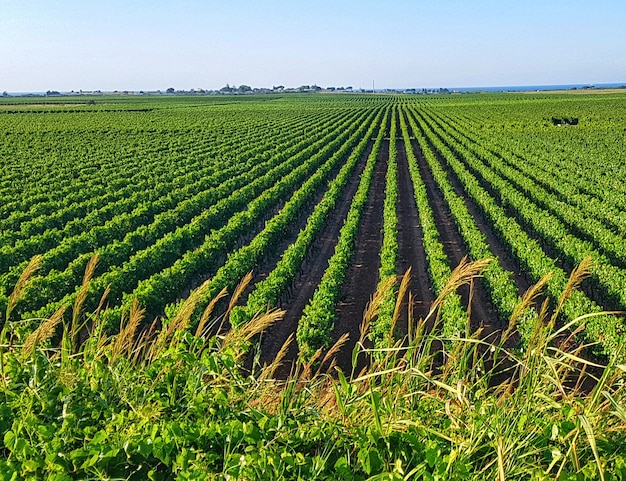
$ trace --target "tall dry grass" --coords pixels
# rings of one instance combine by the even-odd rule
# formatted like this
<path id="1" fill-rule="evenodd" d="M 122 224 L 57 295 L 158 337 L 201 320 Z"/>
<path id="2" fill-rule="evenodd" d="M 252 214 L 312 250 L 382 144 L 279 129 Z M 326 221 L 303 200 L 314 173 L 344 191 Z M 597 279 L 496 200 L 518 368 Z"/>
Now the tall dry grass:
<path id="1" fill-rule="evenodd" d="M 405 304 L 409 328 L 404 339 L 389 338 L 388 348 L 369 348 L 366 340 L 371 323 L 386 295 L 383 284 L 373 296 L 360 322 L 360 338 L 352 350 L 352 371 L 344 372 L 336 366 L 336 354 L 346 347 L 347 336 L 342 336 L 329 350 L 319 350 L 306 364 L 296 361 L 288 378 L 276 378 L 294 336 L 290 336 L 272 363 L 249 372 L 244 366 L 246 356 L 259 334 L 281 320 L 284 312 L 276 310 L 260 313 L 249 322 L 227 329 L 229 315 L 250 280 L 244 280 L 231 296 L 224 313 L 214 313 L 218 300 L 228 296 L 224 290 L 206 307 L 195 333 L 190 332 L 191 317 L 207 289 L 208 283 L 187 299 L 174 317 L 146 325 L 143 308 L 136 302 L 124 317 L 117 335 L 106 334 L 99 320 L 104 299 L 95 313 L 82 313 L 83 300 L 75 303 L 70 319 L 64 320 L 65 308 L 44 321 L 19 345 L 2 345 L 2 383 L 6 399 L 20 399 L 12 392 L 16 362 L 24 366 L 24 372 L 34 372 L 32 366 L 51 371 L 51 378 L 69 393 L 86 375 L 94 392 L 102 390 L 101 399 L 117 398 L 121 404 L 108 408 L 124 410 L 127 404 L 138 419 L 163 422 L 170 411 L 187 419 L 182 406 L 212 396 L 229 396 L 231 419 L 257 413 L 275 421 L 267 421 L 267 426 L 283 426 L 271 441 L 257 446 L 255 450 L 280 455 L 282 443 L 298 443 L 311 426 L 322 426 L 334 434 L 317 442 L 313 466 L 332 466 L 319 477 L 332 478 L 339 451 L 345 459 L 347 469 L 364 478 L 365 453 L 375 450 L 380 462 L 374 479 L 411 479 L 435 473 L 442 479 L 521 479 L 541 475 L 538 479 L 578 476 L 582 479 L 608 479 L 626 457 L 615 443 L 626 438 L 626 366 L 622 349 L 604 363 L 589 357 L 576 338 L 588 315 L 560 326 L 557 321 L 560 308 L 589 272 L 585 263 L 573 272 L 567 287 L 551 313 L 547 300 L 536 306 L 544 295 L 547 276 L 527 291 L 503 333 L 483 339 L 481 332 L 467 333 L 448 339 L 442 337 L 440 311 L 447 295 L 474 281 L 488 261 L 462 262 L 424 319 L 416 319 L 410 309 L 412 294 L 407 289 L 410 272 L 406 273 L 399 287 L 394 318 L 396 323 Z M 523 350 L 508 346 L 507 341 L 514 335 L 518 318 L 528 307 L 539 308 L 531 340 Z M 78 343 L 75 325 L 90 333 L 85 341 Z M 62 325 L 62 342 L 57 346 L 50 341 Z M 41 381 L 41 373 L 29 382 L 33 391 Z M 19 289 L 27 287 L 29 276 L 22 276 Z M 10 371 L 5 370 L 6 356 L 12 355 Z M 230 446 L 224 457 L 237 452 L 237 446 Z M 82 286 L 86 289 L 91 275 L 86 275 Z M 168 399 L 164 406 L 154 401 Z M 20 300 L 16 294 L 10 306 Z M 93 272 L 95 260 L 87 272 Z"/>

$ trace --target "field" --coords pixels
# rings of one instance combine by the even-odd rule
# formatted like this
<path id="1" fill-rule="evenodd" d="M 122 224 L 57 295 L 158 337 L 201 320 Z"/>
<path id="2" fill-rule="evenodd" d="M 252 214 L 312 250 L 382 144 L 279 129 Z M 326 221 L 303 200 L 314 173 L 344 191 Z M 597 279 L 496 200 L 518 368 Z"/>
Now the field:
<path id="1" fill-rule="evenodd" d="M 89 451 L 72 431 L 73 458 L 54 457 L 48 441 L 59 426 L 40 413 L 34 397 L 26 410 L 42 427 L 21 438 L 16 428 L 19 382 L 43 383 L 32 370 L 59 355 L 62 364 L 88 355 L 110 367 L 126 355 L 125 376 L 90 372 L 89 363 L 72 368 L 98 383 L 111 376 L 131 380 L 129 365 L 154 366 L 154 359 L 172 358 L 187 366 L 184 384 L 189 388 L 192 373 L 214 380 L 229 370 L 230 402 L 251 406 L 238 386 L 260 377 L 288 385 L 304 376 L 318 394 L 336 398 L 337 420 L 364 401 L 379 432 L 375 441 L 362 432 L 363 453 L 324 455 L 321 440 L 338 426 L 332 423 L 318 428 L 316 446 L 303 442 L 302 479 L 362 479 L 387 472 L 390 480 L 442 470 L 440 479 L 464 479 L 464 472 L 504 480 L 505 471 L 577 479 L 625 475 L 623 448 L 615 445 L 624 435 L 623 380 L 626 321 L 614 312 L 626 309 L 626 94 L 585 95 L 564 93 L 445 95 L 315 95 L 114 97 L 0 100 L 0 317 L 2 354 L 8 358 L 20 346 L 14 363 L 1 361 L 7 400 L 0 417 L 7 471 L 37 476 L 54 464 L 60 476 L 96 475 L 187 479 L 195 463 L 178 461 L 185 437 L 174 432 L 176 456 L 134 440 L 141 463 L 125 448 Z M 522 389 L 521 366 L 533 373 L 551 366 L 556 380 L 534 379 L 533 389 L 558 406 L 556 417 L 538 430 L 553 443 L 527 446 L 537 459 L 528 471 L 516 471 L 515 456 L 497 435 L 465 458 L 452 436 L 423 442 L 423 460 L 401 453 L 419 436 L 395 425 L 395 407 L 385 404 L 381 392 L 414 384 L 395 378 L 372 384 L 381 371 L 410 373 L 428 384 L 436 374 L 441 396 L 424 387 L 436 413 L 450 395 L 460 407 L 477 403 L 452 381 L 480 387 L 482 396 L 499 382 Z M 239 448 L 267 442 L 265 425 L 249 419 L 240 426 L 242 438 L 221 461 L 202 457 L 202 473 L 236 471 L 244 480 L 256 477 L 241 466 Z M 241 333 L 264 316 L 281 318 L 234 342 L 231 365 L 223 357 L 228 333 Z M 201 348 L 182 334 L 163 358 L 146 349 L 178 330 L 214 346 Z M 156 409 L 137 430 L 155 426 L 163 443 L 161 415 L 177 408 L 143 400 L 145 409 Z M 51 377 L 65 386 L 53 398 L 63 407 L 76 388 L 58 372 Z M 217 353 L 204 372 L 180 353 Z M 101 432 L 100 446 L 120 444 L 99 428 L 83 432 L 88 445 Z M 576 403 L 585 393 L 592 401 L 599 425 Z M 541 346 L 545 363 L 530 370 L 527 354 Z M 324 409 L 290 391 L 290 414 L 299 402 L 308 409 Z M 328 352 L 345 376 L 310 376 L 329 368 Z M 401 370 L 395 362 L 419 345 L 421 354 Z M 277 451 L 286 479 L 298 479 L 287 460 Z M 264 389 L 262 397 L 274 415 L 278 402 Z M 132 472 L 121 468 L 125 460 L 144 464 Z M 214 399 L 201 409 L 224 409 L 226 404 Z M 122 333 L 128 338 L 123 348 L 114 343 Z M 33 453 L 50 449 L 39 463 Z M 169 391 L 162 396 L 191 400 Z M 44 319 L 54 319 L 43 336 Z M 546 395 L 544 382 L 555 389 Z"/>

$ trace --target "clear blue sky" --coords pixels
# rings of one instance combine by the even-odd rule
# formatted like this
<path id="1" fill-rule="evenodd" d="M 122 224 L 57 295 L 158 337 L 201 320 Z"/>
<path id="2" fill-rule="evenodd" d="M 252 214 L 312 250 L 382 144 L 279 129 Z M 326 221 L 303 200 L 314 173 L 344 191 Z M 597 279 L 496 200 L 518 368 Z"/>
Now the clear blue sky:
<path id="1" fill-rule="evenodd" d="M 91 90 L 129 90 L 219 88 L 228 83 L 270 87 L 274 85 L 296 86 L 308 84 L 370 88 L 374 79 L 377 88 L 491 86 L 626 82 L 626 0 L 429 0 L 378 0 L 265 1 L 135 0 L 0 0 L 0 91 Z"/>

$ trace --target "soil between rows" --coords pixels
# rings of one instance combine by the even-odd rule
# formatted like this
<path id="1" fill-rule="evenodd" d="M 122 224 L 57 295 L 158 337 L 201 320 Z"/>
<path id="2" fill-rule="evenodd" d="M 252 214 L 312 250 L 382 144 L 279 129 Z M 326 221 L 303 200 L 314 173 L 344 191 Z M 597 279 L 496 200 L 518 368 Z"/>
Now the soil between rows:
<path id="1" fill-rule="evenodd" d="M 513 208 L 503 203 L 500 193 L 476 171 L 466 163 L 466 168 L 475 176 L 479 184 L 490 196 L 497 206 L 502 208 L 508 216 L 514 219 L 523 227 L 526 234 L 540 245 L 545 254 L 553 259 L 556 266 L 568 274 L 576 268 L 576 263 L 566 256 L 562 255 L 549 239 L 546 239 L 531 227 L 525 226 L 527 224 Z M 518 273 L 513 277 L 517 284 L 520 295 L 535 282 L 510 252 L 499 240 L 489 223 L 483 220 L 479 224 L 479 228 L 487 235 L 493 252 L 498 256 L 503 267 L 509 271 Z M 620 310 L 622 306 L 614 299 L 608 298 L 601 286 L 594 287 L 594 280 L 592 279 L 580 285 L 580 290 L 589 298 L 607 310 Z M 449 178 L 457 193 L 465 198 L 466 204 L 473 207 L 473 214 L 484 219 L 478 207 L 465 194 L 459 180 L 444 161 L 442 164 L 448 173 Z M 541 304 L 546 296 L 540 296 L 537 304 Z"/>
<path id="2" fill-rule="evenodd" d="M 405 143 L 401 141 L 397 143 L 398 180 L 398 203 L 397 207 L 398 227 L 398 238 L 399 256 L 397 269 L 400 277 L 411 267 L 411 279 L 409 285 L 409 290 L 413 295 L 413 304 L 410 308 L 416 320 L 427 316 L 435 296 L 432 290 L 432 285 L 427 266 L 427 261 L 423 243 L 423 233 L 419 221 L 419 216 L 415 200 L 413 184 L 410 176 Z M 408 329 L 408 296 L 403 301 L 398 325 L 399 335 L 405 335 Z"/>
<path id="3" fill-rule="evenodd" d="M 466 194 L 458 177 L 441 157 L 433 147 L 434 152 L 447 174 L 447 177 L 457 194 L 463 198 L 470 213 L 475 219 L 479 230 L 485 235 L 491 251 L 498 259 L 502 267 L 512 273 L 512 277 L 521 297 L 533 284 L 528 273 L 519 265 L 519 261 L 504 245 L 495 232 L 492 225 L 487 221 L 477 204 Z M 589 371 L 581 378 L 573 372 L 571 378 L 567 379 L 566 385 L 572 387 L 580 383 L 581 389 L 586 392 L 590 392 L 596 384 L 596 380 L 602 376 L 602 370 L 595 367 L 590 367 L 580 364 L 578 368 Z M 507 207 L 502 205 L 501 200 L 491 185 L 484 180 L 481 176 L 477 175 L 478 182 L 489 194 L 496 203 L 512 218 L 517 218 Z M 527 229 L 526 234 L 541 244 L 549 256 L 553 250 L 546 246 L 542 238 L 531 229 Z M 496 383 L 509 377 L 508 369 L 513 365 L 504 359 L 503 368 L 499 376 L 495 376 Z M 556 345 L 565 350 L 569 350 L 572 346 L 559 343 L 569 338 L 571 330 L 560 335 L 555 341 Z M 565 261 L 555 256 L 555 261 L 558 266 L 567 272 L 574 268 Z M 584 283 L 580 289 L 601 305 L 593 296 L 594 290 Z M 586 349 L 576 354 L 582 358 L 594 360 L 594 355 Z M 507 344 L 515 345 L 519 338 L 519 333 L 510 338 Z M 484 326 L 486 336 L 493 332 L 495 326 Z M 536 305 L 541 305 L 545 299 L 545 295 L 539 295 Z M 506 328 L 508 326 L 502 326 L 494 330 Z"/>
<path id="4" fill-rule="evenodd" d="M 416 155 L 421 176 L 426 188 L 429 203 L 433 211 L 436 226 L 439 232 L 440 240 L 444 247 L 444 251 L 450 262 L 451 267 L 455 268 L 465 256 L 469 257 L 467 249 L 457 227 L 454 223 L 449 209 L 441 191 L 428 167 L 421 148 L 416 140 L 412 140 L 412 147 Z M 497 311 L 481 282 L 475 282 L 471 293 L 469 286 L 462 286 L 459 290 L 464 305 L 468 307 L 470 317 L 471 329 L 483 328 L 487 332 L 505 327 L 500 325 Z"/>
<path id="5" fill-rule="evenodd" d="M 290 292 L 284 294 L 279 303 L 279 307 L 286 311 L 283 318 L 264 332 L 259 340 L 260 351 L 259 360 L 261 365 L 272 363 L 291 333 L 295 334 L 302 312 L 315 291 L 328 265 L 328 261 L 333 254 L 340 230 L 348 213 L 352 199 L 357 191 L 360 177 L 375 142 L 370 141 L 351 177 L 344 189 L 327 223 L 318 235 L 300 269 L 301 275 L 294 281 Z M 294 362 L 297 358 L 298 347 L 294 338 L 289 347 L 281 368 L 276 372 L 277 377 L 286 378 L 291 371 Z M 266 276 L 276 264 L 284 249 L 277 249 L 276 260 L 266 268 L 264 274 L 259 274 Z"/>
<path id="6" fill-rule="evenodd" d="M 345 333 L 349 334 L 348 340 L 339 351 L 335 358 L 338 366 L 348 374 L 353 369 L 351 355 L 354 347 L 360 337 L 360 331 L 364 312 L 372 295 L 376 290 L 378 284 L 380 264 L 380 253 L 383 237 L 383 211 L 385 196 L 386 173 L 389 159 L 389 140 L 383 140 L 378 156 L 373 175 L 367 202 L 363 210 L 354 254 L 341 291 L 340 301 L 336 309 L 337 319 L 331 336 L 333 344 Z M 355 367 L 357 372 L 365 365 L 366 361 L 363 357 Z"/>
<path id="7" fill-rule="evenodd" d="M 568 275 L 574 270 L 577 265 L 575 261 L 561 252 L 552 242 L 552 240 L 536 232 L 520 215 L 514 208 L 503 202 L 499 192 L 490 184 L 477 173 L 472 171 L 470 167 L 466 165 L 478 181 L 480 186 L 487 192 L 495 203 L 497 205 L 503 209 L 506 215 L 514 219 L 524 230 L 527 236 L 536 241 L 547 256 L 551 257 L 557 267 L 564 271 Z M 582 283 L 579 288 L 587 297 L 606 310 L 622 310 L 622 306 L 617 299 L 611 297 L 606 291 L 596 280 L 592 278 Z M 524 270 L 520 266 L 518 270 Z"/>
<path id="8" fill-rule="evenodd" d="M 332 333 L 333 343 L 345 333 L 349 333 L 349 340 L 336 356 L 337 366 L 350 373 L 352 348 L 359 339 L 363 313 L 377 286 L 380 261 L 379 255 L 382 242 L 383 209 L 385 194 L 385 180 L 389 151 L 389 140 L 384 140 L 376 164 L 368 200 L 363 212 L 352 263 L 349 267 L 336 310 L 338 318 Z M 265 332 L 261 337 L 259 358 L 262 365 L 273 361 L 290 334 L 295 333 L 304 308 L 314 293 L 333 253 L 341 227 L 349 209 L 373 142 L 370 142 L 326 225 L 317 238 L 301 268 L 301 274 L 278 304 L 286 311 L 284 318 Z M 398 274 L 402 275 L 411 266 L 412 274 L 409 290 L 414 296 L 413 312 L 416 318 L 425 317 L 434 298 L 422 241 L 422 234 L 406 157 L 406 146 L 402 140 L 396 140 L 398 156 L 398 241 L 399 247 Z M 444 248 L 453 268 L 468 254 L 467 249 L 451 215 L 442 193 L 427 166 L 419 143 L 414 139 L 409 146 L 414 150 Z M 487 334 L 505 328 L 499 321 L 498 312 L 481 282 L 474 283 L 470 301 L 470 287 L 461 288 L 460 293 L 471 314 L 471 329 L 484 328 Z M 471 215 L 475 218 L 479 228 L 486 237 L 492 251 L 499 259 L 504 268 L 512 272 L 520 272 L 511 256 L 485 221 L 479 210 L 465 195 L 458 181 L 434 149 L 456 193 L 463 197 Z M 265 260 L 256 271 L 255 280 L 261 280 L 272 271 L 289 242 L 289 235 L 275 250 L 276 254 Z M 289 348 L 277 376 L 287 377 L 297 356 L 297 345 L 294 339 Z M 530 285 L 527 278 L 516 274 L 515 281 L 521 295 Z M 406 299 L 399 325 L 400 334 L 407 333 Z M 304 224 L 306 220 L 305 216 L 298 222 Z"/>
<path id="9" fill-rule="evenodd" d="M 453 173 L 445 161 L 436 153 L 456 194 L 463 199 L 466 206 L 471 216 L 475 219 L 477 227 L 485 237 L 491 251 L 497 258 L 503 268 L 511 273 L 519 294 L 521 297 L 533 284 L 532 280 L 528 278 L 526 274 L 515 259 L 508 248 L 506 248 L 495 232 L 491 224 L 485 218 L 482 212 L 471 198 L 465 192 L 461 183 L 457 176 Z"/>

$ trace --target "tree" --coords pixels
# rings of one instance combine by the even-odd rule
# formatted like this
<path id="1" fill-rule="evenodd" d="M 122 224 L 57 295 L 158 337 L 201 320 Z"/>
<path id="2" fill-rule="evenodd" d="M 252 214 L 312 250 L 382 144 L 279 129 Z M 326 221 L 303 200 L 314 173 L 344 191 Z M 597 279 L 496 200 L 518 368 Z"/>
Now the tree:
<path id="1" fill-rule="evenodd" d="M 175 89 L 171 87 L 166 90 L 167 95 L 168 94 L 171 94 L 175 93 Z"/>

